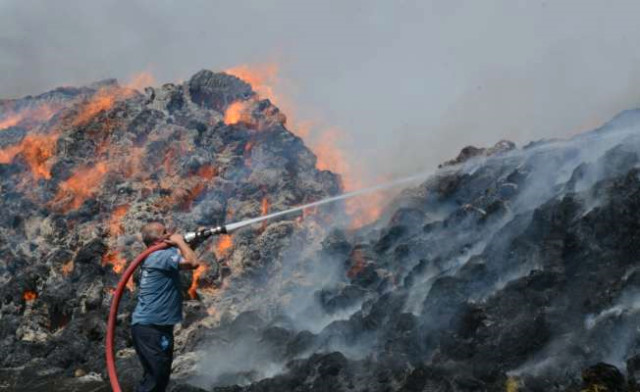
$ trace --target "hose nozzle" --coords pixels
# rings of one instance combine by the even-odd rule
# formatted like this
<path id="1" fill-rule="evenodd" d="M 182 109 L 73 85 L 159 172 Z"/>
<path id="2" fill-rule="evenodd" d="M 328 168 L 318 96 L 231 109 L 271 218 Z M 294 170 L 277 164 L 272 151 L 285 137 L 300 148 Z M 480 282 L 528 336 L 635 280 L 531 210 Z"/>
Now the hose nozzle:
<path id="1" fill-rule="evenodd" d="M 186 233 L 184 236 L 184 241 L 191 245 L 196 245 L 201 243 L 209 237 L 215 235 L 226 234 L 227 230 L 225 226 L 217 226 L 219 227 L 209 228 L 193 232 Z"/>

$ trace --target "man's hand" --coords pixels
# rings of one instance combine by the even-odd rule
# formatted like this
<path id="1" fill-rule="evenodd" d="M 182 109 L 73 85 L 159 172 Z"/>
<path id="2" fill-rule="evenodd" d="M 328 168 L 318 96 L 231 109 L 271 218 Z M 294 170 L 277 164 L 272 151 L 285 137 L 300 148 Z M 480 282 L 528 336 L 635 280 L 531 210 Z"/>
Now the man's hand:
<path id="1" fill-rule="evenodd" d="M 178 247 L 180 247 L 180 245 L 186 245 L 186 244 L 182 235 L 175 233 L 174 233 L 164 240 L 165 243 L 171 246 Z"/>
<path id="2" fill-rule="evenodd" d="M 177 247 L 184 260 L 179 264 L 179 269 L 188 269 L 192 270 L 198 268 L 202 262 L 198 260 L 197 256 L 188 244 L 184 241 L 184 237 L 180 234 L 174 233 L 164 240 L 165 243 L 171 246 Z"/>

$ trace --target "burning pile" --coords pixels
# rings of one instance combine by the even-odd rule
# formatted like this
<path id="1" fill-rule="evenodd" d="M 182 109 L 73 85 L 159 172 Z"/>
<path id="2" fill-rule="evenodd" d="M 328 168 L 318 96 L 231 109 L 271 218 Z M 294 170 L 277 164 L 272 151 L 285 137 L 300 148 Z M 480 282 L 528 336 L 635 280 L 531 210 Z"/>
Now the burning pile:
<path id="1" fill-rule="evenodd" d="M 144 222 L 159 218 L 182 231 L 248 217 L 333 195 L 341 191 L 337 175 L 316 169 L 316 159 L 300 140 L 284 128 L 285 117 L 267 100 L 260 99 L 248 84 L 229 74 L 201 71 L 181 86 L 170 84 L 138 92 L 139 85 L 121 86 L 112 80 L 81 88 L 62 88 L 34 97 L 0 102 L 0 180 L 4 204 L 0 222 L 2 260 L 0 266 L 2 307 L 0 345 L 3 376 L 13 380 L 37 379 L 34 369 L 46 363 L 47 375 L 53 380 L 76 373 L 101 372 L 104 368 L 102 349 L 106 314 L 115 285 L 127 262 L 143 248 L 136 235 Z M 199 251 L 210 267 L 184 274 L 184 297 L 212 296 L 230 283 L 225 281 L 233 271 L 233 276 L 250 269 L 244 257 L 234 259 L 235 247 L 233 237 L 223 237 L 218 243 L 206 245 Z M 252 102 L 251 121 L 225 124 L 225 115 L 236 102 Z M 260 239 L 270 228 L 265 224 L 242 231 L 243 241 Z M 119 347 L 131 347 L 126 336 L 127 320 L 120 330 Z M 252 261 L 276 259 L 277 253 L 260 255 L 259 248 Z M 124 312 L 131 311 L 131 296 L 125 299 Z M 196 310 L 192 310 L 196 321 L 203 318 Z M 129 284 L 134 297 L 135 281 Z"/>
<path id="2" fill-rule="evenodd" d="M 637 340 L 639 271 L 636 264 L 640 234 L 640 112 L 630 111 L 593 132 L 564 141 L 541 141 L 520 149 L 505 141 L 487 149 L 468 147 L 421 185 L 404 191 L 385 208 L 356 201 L 378 219 L 356 231 L 350 224 L 372 222 L 356 213 L 346 220 L 352 204 L 325 206 L 247 228 L 205 244 L 198 250 L 209 266 L 183 275 L 187 317 L 176 333 L 175 381 L 179 390 L 241 390 L 280 391 L 293 389 L 350 391 L 425 390 L 460 391 L 493 390 L 619 390 L 636 387 L 640 371 Z M 116 281 L 125 266 L 143 247 L 136 235 L 144 221 L 160 218 L 183 230 L 237 221 L 335 195 L 355 184 L 327 170 L 326 157 L 339 164 L 339 151 L 311 143 L 316 157 L 290 129 L 305 137 L 304 127 L 286 118 L 272 102 L 282 100 L 263 80 L 273 74 L 257 75 L 244 67 L 222 73 L 200 71 L 187 82 L 143 90 L 107 81 L 83 88 L 63 88 L 38 96 L 0 103 L 0 179 L 4 206 L 0 219 L 1 280 L 0 375 L 11 387 L 31 389 L 44 384 L 50 390 L 105 388 L 103 350 L 106 315 Z M 128 336 L 129 315 L 136 294 L 134 281 L 123 303 L 117 339 L 123 385 L 128 386 L 139 370 Z"/>

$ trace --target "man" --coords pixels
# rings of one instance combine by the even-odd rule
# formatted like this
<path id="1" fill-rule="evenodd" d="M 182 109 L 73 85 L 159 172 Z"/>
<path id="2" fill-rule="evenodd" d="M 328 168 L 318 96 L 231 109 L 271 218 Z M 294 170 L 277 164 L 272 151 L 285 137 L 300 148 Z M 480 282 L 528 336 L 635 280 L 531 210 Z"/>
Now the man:
<path id="1" fill-rule="evenodd" d="M 132 336 L 134 347 L 144 370 L 143 378 L 135 391 L 141 392 L 156 391 L 164 391 L 169 383 L 173 353 L 173 326 L 182 321 L 182 300 L 179 269 L 196 269 L 200 264 L 195 253 L 179 234 L 168 235 L 166 228 L 162 222 L 151 222 L 142 227 L 142 238 L 147 248 L 162 241 L 172 247 L 154 252 L 148 256 L 141 266 L 142 272 L 139 285 L 138 302 L 132 316 Z"/>

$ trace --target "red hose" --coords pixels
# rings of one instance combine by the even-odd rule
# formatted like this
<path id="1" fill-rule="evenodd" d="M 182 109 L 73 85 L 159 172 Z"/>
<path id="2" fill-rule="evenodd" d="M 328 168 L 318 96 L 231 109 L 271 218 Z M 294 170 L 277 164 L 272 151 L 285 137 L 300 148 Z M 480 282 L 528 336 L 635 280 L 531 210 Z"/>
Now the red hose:
<path id="1" fill-rule="evenodd" d="M 119 304 L 124 290 L 127 283 L 137 268 L 146 258 L 150 254 L 155 251 L 170 247 L 165 243 L 159 243 L 148 248 L 137 257 L 128 267 L 124 272 L 116 288 L 112 301 L 108 320 L 105 350 L 106 348 L 106 361 L 108 373 L 113 392 L 121 392 L 121 390 L 117 375 L 114 357 L 114 338 Z"/>

